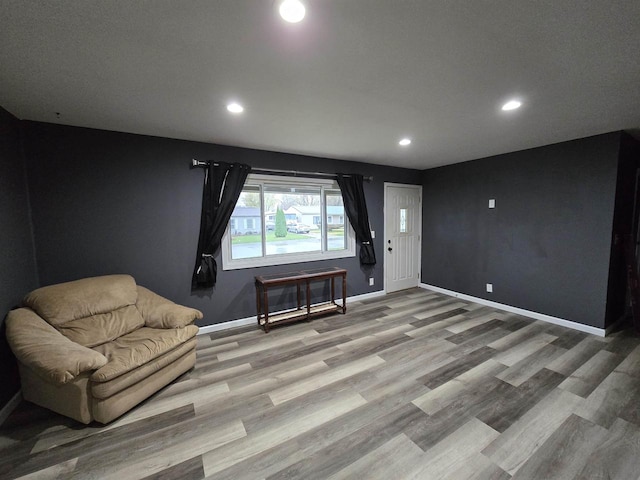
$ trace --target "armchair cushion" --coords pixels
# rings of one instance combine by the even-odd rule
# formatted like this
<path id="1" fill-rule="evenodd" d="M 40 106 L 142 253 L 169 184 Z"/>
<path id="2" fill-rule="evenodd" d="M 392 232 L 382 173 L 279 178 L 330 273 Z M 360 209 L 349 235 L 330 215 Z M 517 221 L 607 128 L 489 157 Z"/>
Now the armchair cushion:
<path id="1" fill-rule="evenodd" d="M 66 384 L 84 372 L 98 369 L 107 363 L 107 358 L 99 352 L 89 349 L 74 342 L 62 335 L 30 309 L 21 308 L 9 312 L 6 322 L 7 332 L 7 339 L 15 355 L 20 362 L 48 381 L 58 384 Z"/>
<path id="2" fill-rule="evenodd" d="M 134 279 L 128 275 L 110 275 L 99 277 L 89 278 L 43 287 L 32 292 L 24 298 L 23 304 L 33 310 L 70 340 L 86 347 L 92 347 L 115 339 L 144 325 L 144 321 L 136 307 L 137 291 Z"/>
<path id="3" fill-rule="evenodd" d="M 93 347 L 111 341 L 136 329 L 144 326 L 144 321 L 135 305 L 129 305 L 112 311 L 70 321 L 63 324 L 57 327 L 58 331 L 71 340 L 86 347 Z"/>
<path id="4" fill-rule="evenodd" d="M 181 328 L 191 324 L 197 319 L 203 318 L 202 314 L 199 310 L 179 305 L 141 286 L 137 286 L 138 290 L 138 297 L 136 306 L 144 318 L 145 326 L 153 328 Z"/>
<path id="5" fill-rule="evenodd" d="M 52 325 L 56 327 L 72 320 L 88 317 L 109 312 L 128 305 L 135 305 L 137 297 L 135 280 L 130 275 L 109 275 L 105 276 L 89 278 L 42 287 L 35 290 L 27 295 L 23 300 L 23 305 L 30 308 Z"/>
<path id="6" fill-rule="evenodd" d="M 143 327 L 113 341 L 94 348 L 95 351 L 107 357 L 108 361 L 104 366 L 92 374 L 91 380 L 95 382 L 106 382 L 137 368 L 174 349 L 196 336 L 199 327 L 190 325 L 181 329 L 158 329 Z"/>
<path id="7" fill-rule="evenodd" d="M 135 385 L 158 372 L 175 363 L 185 356 L 188 356 L 195 353 L 197 339 L 193 338 L 179 346 L 145 364 L 126 373 L 104 382 L 90 382 L 92 395 L 94 398 L 103 399 L 109 398 L 127 388 Z"/>

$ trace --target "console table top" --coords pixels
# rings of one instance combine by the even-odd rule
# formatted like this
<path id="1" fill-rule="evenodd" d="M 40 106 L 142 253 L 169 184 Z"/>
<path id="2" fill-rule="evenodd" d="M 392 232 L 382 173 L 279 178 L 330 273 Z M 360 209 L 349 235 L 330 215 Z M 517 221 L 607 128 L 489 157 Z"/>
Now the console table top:
<path id="1" fill-rule="evenodd" d="M 317 277 L 325 277 L 341 275 L 346 275 L 347 270 L 339 267 L 328 267 L 330 268 L 308 269 L 283 273 L 256 276 L 255 278 L 256 282 L 262 284 L 277 283 Z"/>

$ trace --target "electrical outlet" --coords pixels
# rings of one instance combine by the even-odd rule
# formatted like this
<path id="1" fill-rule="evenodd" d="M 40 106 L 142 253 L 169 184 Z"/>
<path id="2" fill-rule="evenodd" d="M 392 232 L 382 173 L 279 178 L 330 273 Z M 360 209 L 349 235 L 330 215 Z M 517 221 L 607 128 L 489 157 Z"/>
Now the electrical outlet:
<path id="1" fill-rule="evenodd" d="M 487 283 L 486 286 L 486 290 L 488 293 L 492 293 L 493 291 L 493 285 L 491 283 Z"/>
<path id="2" fill-rule="evenodd" d="M 371 235 L 372 239 L 375 238 L 375 231 L 371 230 Z"/>
<path id="3" fill-rule="evenodd" d="M 369 279 L 369 285 L 372 286 L 374 285 L 374 279 L 375 278 L 371 277 Z"/>
<path id="4" fill-rule="evenodd" d="M 492 209 L 495 208 L 496 203 L 495 199 L 489 199 L 489 203 L 488 208 Z"/>

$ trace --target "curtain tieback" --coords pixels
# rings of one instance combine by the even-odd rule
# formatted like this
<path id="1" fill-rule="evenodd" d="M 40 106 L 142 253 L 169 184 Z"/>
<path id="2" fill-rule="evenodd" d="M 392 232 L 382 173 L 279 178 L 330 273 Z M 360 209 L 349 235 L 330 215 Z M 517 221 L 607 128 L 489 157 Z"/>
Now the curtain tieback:
<path id="1" fill-rule="evenodd" d="M 202 258 L 210 258 L 214 256 L 211 254 L 203 253 L 201 254 Z M 201 270 L 202 272 L 202 267 L 201 265 L 197 267 L 196 274 L 200 274 Z"/>
<path id="2" fill-rule="evenodd" d="M 372 243 L 368 241 L 362 241 L 361 244 L 364 245 L 369 245 Z"/>

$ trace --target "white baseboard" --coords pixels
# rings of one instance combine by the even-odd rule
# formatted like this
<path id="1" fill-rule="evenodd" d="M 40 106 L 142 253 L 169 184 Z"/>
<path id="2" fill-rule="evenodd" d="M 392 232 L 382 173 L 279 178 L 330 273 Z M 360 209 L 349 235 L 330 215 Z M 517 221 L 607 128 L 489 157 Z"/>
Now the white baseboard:
<path id="1" fill-rule="evenodd" d="M 199 327 L 198 335 L 212 333 L 218 331 L 250 325 L 257 325 L 257 321 L 256 316 L 251 316 L 253 317 L 248 317 L 220 323 L 216 324 Z"/>
<path id="2" fill-rule="evenodd" d="M 472 301 L 476 303 L 496 308 L 546 322 L 577 330 L 603 337 L 606 336 L 607 330 L 591 326 L 536 312 L 527 310 L 520 308 L 460 293 L 439 287 L 426 284 L 420 283 L 419 287 L 441 293 L 465 300 Z"/>
<path id="3" fill-rule="evenodd" d="M 7 403 L 0 411 L 0 424 L 1 426 L 4 422 L 19 404 L 22 399 L 21 391 L 19 390 Z"/>
<path id="4" fill-rule="evenodd" d="M 353 296 L 349 297 L 347 297 L 347 301 L 350 302 L 355 302 L 367 300 L 374 298 L 380 297 L 386 295 L 386 293 L 383 289 L 378 291 L 372 292 Z"/>
<path id="5" fill-rule="evenodd" d="M 256 315 L 253 316 L 229 321 L 216 324 L 199 327 L 198 335 L 207 334 L 218 331 L 250 325 L 257 325 Z M 385 295 L 385 291 L 381 290 L 379 291 L 347 297 L 347 302 L 354 302 L 367 300 Z M 281 312 L 270 312 L 270 315 L 274 315 Z M 335 302 L 339 302 L 342 298 L 337 298 Z"/>

